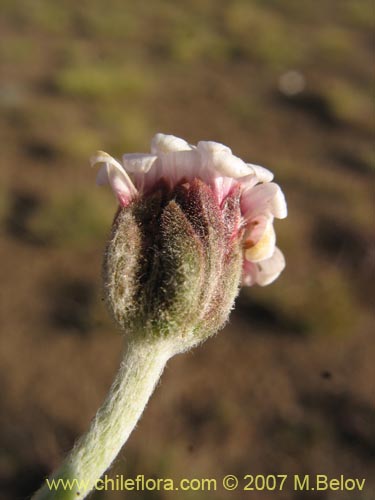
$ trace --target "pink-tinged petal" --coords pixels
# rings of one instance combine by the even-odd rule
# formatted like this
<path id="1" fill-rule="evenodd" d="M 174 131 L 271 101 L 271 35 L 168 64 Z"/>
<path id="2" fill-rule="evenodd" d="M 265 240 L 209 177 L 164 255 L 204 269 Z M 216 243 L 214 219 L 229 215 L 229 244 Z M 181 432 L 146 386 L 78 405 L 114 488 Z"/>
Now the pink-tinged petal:
<path id="1" fill-rule="evenodd" d="M 153 138 L 151 142 L 151 153 L 154 154 L 166 153 L 180 151 L 184 151 L 194 149 L 186 141 L 182 139 L 172 135 L 168 135 L 160 133 L 157 133 Z"/>
<path id="2" fill-rule="evenodd" d="M 252 247 L 256 245 L 263 235 L 271 219 L 272 224 L 272 216 L 266 215 L 259 215 L 246 222 L 244 238 L 247 248 Z"/>
<path id="3" fill-rule="evenodd" d="M 137 153 L 135 154 L 123 154 L 123 163 L 125 170 L 131 174 L 131 177 L 139 192 L 142 192 L 147 189 L 159 178 L 161 173 L 159 158 L 155 155 Z"/>
<path id="4" fill-rule="evenodd" d="M 285 267 L 285 260 L 284 256 L 280 250 L 276 246 L 273 254 L 270 258 L 256 264 L 258 268 L 258 272 L 256 282 L 261 286 L 265 286 L 271 283 L 276 280 Z"/>
<path id="5" fill-rule="evenodd" d="M 104 163 L 105 166 L 101 168 L 98 174 L 97 179 L 98 184 L 109 182 L 114 192 L 122 206 L 127 206 L 130 202 L 137 194 L 137 190 L 129 177 L 120 163 L 106 153 L 99 150 L 91 159 L 91 164 L 92 166 L 98 163 Z M 106 175 L 103 170 L 106 169 Z"/>
<path id="6" fill-rule="evenodd" d="M 253 170 L 258 180 L 258 182 L 267 183 L 272 181 L 274 177 L 273 173 L 267 169 L 259 165 L 252 164 L 247 162 L 247 166 L 251 167 Z"/>
<path id="7" fill-rule="evenodd" d="M 250 262 L 245 259 L 244 258 L 243 264 L 242 285 L 245 286 L 252 286 L 257 283 L 258 271 L 259 273 L 258 268 L 256 264 L 252 262 Z"/>
<path id="8" fill-rule="evenodd" d="M 282 218 L 286 217 L 287 211 L 285 199 L 280 187 L 274 183 L 266 183 L 257 185 L 249 189 L 247 185 L 244 190 L 241 199 L 241 207 L 242 213 L 245 219 L 251 219 L 255 216 L 262 213 L 266 214 L 268 213 L 278 218 Z"/>
<path id="9" fill-rule="evenodd" d="M 235 180 L 240 183 L 242 187 L 242 191 L 245 192 L 251 189 L 255 186 L 260 182 L 258 178 L 255 173 L 255 172 L 245 176 Z"/>
<path id="10" fill-rule="evenodd" d="M 254 262 L 262 261 L 271 257 L 274 252 L 276 241 L 276 237 L 272 219 L 264 216 L 259 216 L 250 223 L 250 229 L 248 232 L 244 245 L 244 256 L 246 260 Z"/>
<path id="11" fill-rule="evenodd" d="M 207 181 L 211 186 L 217 197 L 219 205 L 221 205 L 222 201 L 227 197 L 232 190 L 238 183 L 234 179 L 227 177 L 218 176 L 213 179 L 208 179 Z"/>
<path id="12" fill-rule="evenodd" d="M 162 164 L 162 176 L 173 186 L 183 179 L 190 181 L 196 178 L 201 178 L 200 172 L 201 168 L 199 157 L 196 150 L 185 151 L 177 151 L 159 155 L 159 159 Z"/>

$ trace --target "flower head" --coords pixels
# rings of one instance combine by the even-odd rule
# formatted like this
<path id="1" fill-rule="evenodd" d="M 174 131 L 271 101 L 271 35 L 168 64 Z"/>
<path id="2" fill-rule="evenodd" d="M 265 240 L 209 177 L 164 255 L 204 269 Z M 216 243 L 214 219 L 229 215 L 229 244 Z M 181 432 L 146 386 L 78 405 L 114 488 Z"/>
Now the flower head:
<path id="1" fill-rule="evenodd" d="M 180 138 L 159 133 L 154 136 L 151 143 L 151 154 L 124 154 L 121 164 L 106 153 L 98 152 L 92 159 L 92 164 L 103 163 L 97 177 L 97 184 L 109 183 L 118 199 L 121 207 L 128 207 L 133 201 L 150 196 L 163 185 L 163 189 L 172 192 L 180 186 L 191 185 L 196 179 L 202 182 L 210 191 L 221 213 L 235 192 L 239 198 L 240 215 L 233 229 L 233 237 L 241 241 L 243 265 L 242 270 L 242 285 L 267 285 L 277 278 L 285 266 L 285 261 L 282 253 L 276 246 L 276 239 L 273 223 L 275 218 L 284 218 L 287 214 L 285 198 L 279 186 L 272 182 L 273 174 L 268 170 L 260 166 L 248 163 L 233 155 L 229 148 L 219 143 L 208 141 L 201 141 L 195 147 Z"/>

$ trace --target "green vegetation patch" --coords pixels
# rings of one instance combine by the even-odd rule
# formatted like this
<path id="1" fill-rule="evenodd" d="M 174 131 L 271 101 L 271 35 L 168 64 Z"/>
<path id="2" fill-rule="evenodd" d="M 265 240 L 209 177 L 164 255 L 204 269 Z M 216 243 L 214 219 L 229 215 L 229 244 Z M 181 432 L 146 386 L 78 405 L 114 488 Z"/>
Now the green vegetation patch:
<path id="1" fill-rule="evenodd" d="M 105 193 L 101 189 L 100 193 L 94 189 L 85 191 L 66 192 L 52 199 L 46 204 L 41 207 L 35 214 L 30 222 L 30 231 L 41 240 L 60 246 L 79 247 L 84 247 L 104 240 L 109 231 L 115 208 L 114 203 L 109 201 Z"/>
<path id="2" fill-rule="evenodd" d="M 138 97 L 146 92 L 150 85 L 151 81 L 151 76 L 143 69 L 132 67 L 102 65 L 101 64 L 84 66 L 70 67 L 63 69 L 56 75 L 54 83 L 60 92 L 67 95 L 84 98 L 115 98 L 122 96 Z"/>

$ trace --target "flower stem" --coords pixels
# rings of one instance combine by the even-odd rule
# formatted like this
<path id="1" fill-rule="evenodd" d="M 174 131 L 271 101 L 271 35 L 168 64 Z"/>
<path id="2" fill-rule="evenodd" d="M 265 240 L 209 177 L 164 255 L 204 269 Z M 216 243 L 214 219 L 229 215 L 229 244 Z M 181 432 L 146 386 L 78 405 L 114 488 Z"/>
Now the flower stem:
<path id="1" fill-rule="evenodd" d="M 109 394 L 90 426 L 88 432 L 81 437 L 59 469 L 53 473 L 40 490 L 33 496 L 32 500 L 65 500 L 85 498 L 95 486 L 96 482 L 108 468 L 116 457 L 139 419 L 153 391 L 172 352 L 171 345 L 160 339 L 153 342 L 138 340 L 131 341 Z M 74 481 L 67 486 L 66 480 Z M 54 478 L 56 487 L 51 486 Z"/>

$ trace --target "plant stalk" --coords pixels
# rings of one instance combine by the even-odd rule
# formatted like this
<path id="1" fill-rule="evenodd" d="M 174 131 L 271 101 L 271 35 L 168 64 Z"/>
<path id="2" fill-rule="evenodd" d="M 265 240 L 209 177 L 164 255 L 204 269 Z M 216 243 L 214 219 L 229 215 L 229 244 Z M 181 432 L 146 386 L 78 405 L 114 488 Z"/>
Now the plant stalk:
<path id="1" fill-rule="evenodd" d="M 80 438 L 59 469 L 52 474 L 45 482 L 44 486 L 33 496 L 31 500 L 61 500 L 84 499 L 94 487 L 97 481 L 110 466 L 116 457 L 140 418 L 168 360 L 173 354 L 171 347 L 165 340 L 159 339 L 152 342 L 141 340 L 130 341 L 125 355 L 116 378 L 104 403 L 93 420 L 87 433 Z M 66 483 L 68 479 L 71 484 Z"/>

